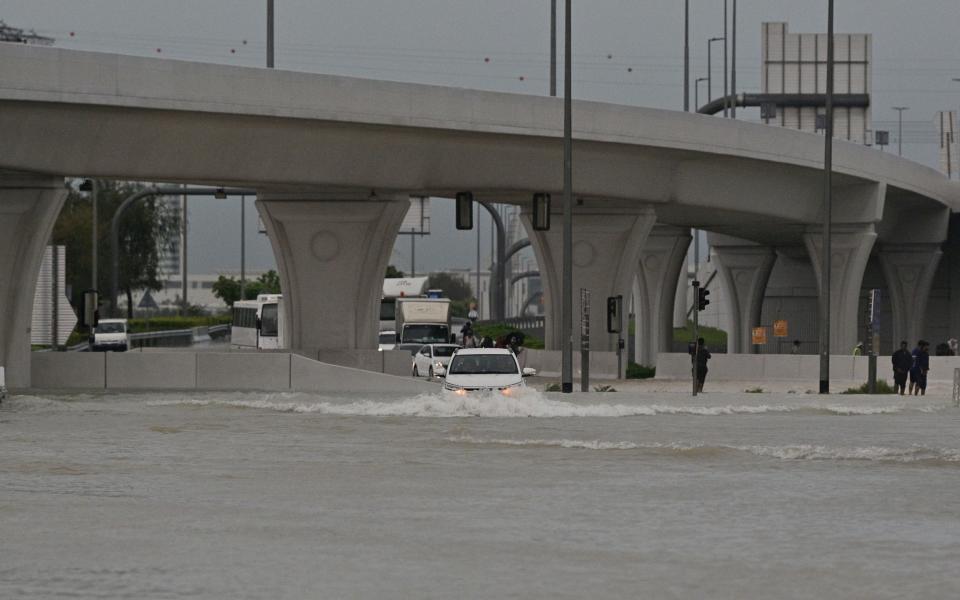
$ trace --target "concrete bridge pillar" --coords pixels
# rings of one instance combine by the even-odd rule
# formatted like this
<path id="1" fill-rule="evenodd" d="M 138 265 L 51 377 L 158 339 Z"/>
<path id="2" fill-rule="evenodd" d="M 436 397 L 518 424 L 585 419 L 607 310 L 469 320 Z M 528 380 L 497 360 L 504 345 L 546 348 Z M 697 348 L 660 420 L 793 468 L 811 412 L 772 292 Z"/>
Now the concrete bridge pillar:
<path id="1" fill-rule="evenodd" d="M 7 387 L 22 388 L 31 386 L 31 330 L 33 303 L 39 268 L 45 246 L 48 242 L 55 223 L 67 194 L 63 178 L 12 172 L 0 172 L 0 365 L 5 366 Z"/>
<path id="2" fill-rule="evenodd" d="M 379 310 L 384 274 L 401 222 L 409 207 L 408 197 L 368 199 L 362 198 L 327 197 L 321 194 L 275 194 L 267 192 L 259 195 L 257 206 L 268 232 L 277 262 L 286 310 L 286 337 L 289 348 L 309 352 L 336 349 L 376 349 L 378 344 Z"/>
<path id="3" fill-rule="evenodd" d="M 590 206 L 575 206 L 573 221 L 573 340 L 575 351 L 579 348 L 580 288 L 591 290 L 590 344 L 591 350 L 612 351 L 616 350 L 616 335 L 606 333 L 606 300 L 608 296 L 623 295 L 626 311 L 640 252 L 657 218 L 652 208 L 632 205 L 609 206 L 594 200 Z M 562 244 L 562 208 L 555 201 L 550 231 L 533 231 L 530 212 L 524 211 L 521 216 L 537 258 L 543 283 L 546 312 L 545 345 L 547 349 L 561 350 Z"/>
<path id="4" fill-rule="evenodd" d="M 857 343 L 859 299 L 863 277 L 872 249 L 877 238 L 874 224 L 845 224 L 832 226 L 831 245 L 832 250 L 830 288 L 830 316 L 831 320 L 830 343 L 830 351 L 834 354 L 849 354 Z M 804 235 L 804 241 L 814 269 L 819 290 L 821 278 L 822 232 L 818 228 L 810 227 Z"/>
<path id="5" fill-rule="evenodd" d="M 687 250 L 692 239 L 689 229 L 657 224 L 652 229 L 641 251 L 634 286 L 634 295 L 636 306 L 635 353 L 639 364 L 655 366 L 658 353 L 671 351 L 673 333 L 675 302 L 680 275 L 686 266 Z"/>
<path id="6" fill-rule="evenodd" d="M 927 302 L 936 270 L 942 254 L 939 243 L 916 243 L 914 244 L 882 244 L 878 254 L 887 284 L 893 315 L 893 330 L 888 334 L 890 339 L 885 339 L 881 331 L 881 341 L 884 349 L 898 347 L 900 340 L 907 340 L 912 347 L 922 335 Z"/>
<path id="7" fill-rule="evenodd" d="M 722 235 L 709 234 L 709 242 L 716 258 L 716 267 L 724 297 L 728 302 L 729 315 L 728 336 L 728 352 L 742 354 L 753 353 L 755 349 L 752 343 L 751 328 L 760 325 L 762 304 L 768 281 L 777 257 L 773 248 Z"/>

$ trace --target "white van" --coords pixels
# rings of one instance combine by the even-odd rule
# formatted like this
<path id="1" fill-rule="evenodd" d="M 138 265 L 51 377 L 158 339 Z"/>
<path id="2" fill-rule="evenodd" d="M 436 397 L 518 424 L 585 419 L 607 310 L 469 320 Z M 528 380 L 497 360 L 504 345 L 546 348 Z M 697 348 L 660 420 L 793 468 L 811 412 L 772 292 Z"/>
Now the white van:
<path id="1" fill-rule="evenodd" d="M 96 326 L 90 341 L 91 351 L 127 351 L 128 347 L 128 325 L 126 319 L 101 319 Z"/>
<path id="2" fill-rule="evenodd" d="M 284 305 L 281 294 L 260 294 L 256 300 L 240 301 L 234 302 L 232 310 L 231 345 L 238 348 L 275 349 L 281 349 L 286 348 L 284 336 L 285 318 Z"/>

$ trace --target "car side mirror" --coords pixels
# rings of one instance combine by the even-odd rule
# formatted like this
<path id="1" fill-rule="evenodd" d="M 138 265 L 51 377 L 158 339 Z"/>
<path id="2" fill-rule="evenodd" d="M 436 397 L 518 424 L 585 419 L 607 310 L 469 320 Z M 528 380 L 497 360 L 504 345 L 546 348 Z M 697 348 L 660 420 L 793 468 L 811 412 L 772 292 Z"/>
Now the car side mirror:
<path id="1" fill-rule="evenodd" d="M 522 376 L 525 377 L 535 376 L 537 373 L 536 369 L 531 368 L 527 367 L 522 369 Z"/>

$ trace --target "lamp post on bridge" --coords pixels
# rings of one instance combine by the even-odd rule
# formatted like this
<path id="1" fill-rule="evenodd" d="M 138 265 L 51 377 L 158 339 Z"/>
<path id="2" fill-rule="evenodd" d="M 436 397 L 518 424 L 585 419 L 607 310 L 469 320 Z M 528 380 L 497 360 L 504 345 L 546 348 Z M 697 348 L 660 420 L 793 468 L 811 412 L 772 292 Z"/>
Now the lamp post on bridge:
<path id="1" fill-rule="evenodd" d="M 898 111 L 898 156 L 902 156 L 902 127 L 903 119 L 902 115 L 904 111 L 909 109 L 909 107 L 901 106 L 896 106 L 891 109 Z"/>
<path id="2" fill-rule="evenodd" d="M 708 102 L 712 102 L 712 43 L 720 41 L 725 41 L 725 37 L 713 37 L 708 39 L 708 67 L 707 80 Z"/>
<path id="3" fill-rule="evenodd" d="M 699 84 L 702 82 L 707 82 L 709 78 L 705 77 L 700 77 L 695 80 L 695 101 L 694 112 L 698 112 L 700 107 L 699 100 Z"/>

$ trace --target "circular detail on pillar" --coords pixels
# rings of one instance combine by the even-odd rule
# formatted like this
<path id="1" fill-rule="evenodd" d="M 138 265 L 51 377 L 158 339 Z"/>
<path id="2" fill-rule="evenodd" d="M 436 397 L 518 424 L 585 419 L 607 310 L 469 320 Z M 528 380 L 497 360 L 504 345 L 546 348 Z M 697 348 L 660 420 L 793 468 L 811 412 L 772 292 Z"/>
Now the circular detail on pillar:
<path id="1" fill-rule="evenodd" d="M 574 265 L 578 267 L 588 267 L 594 262 L 595 256 L 595 248 L 590 242 L 584 241 L 578 241 L 573 245 L 572 252 L 572 257 Z"/>
<path id="2" fill-rule="evenodd" d="M 646 269 L 652 272 L 657 272 L 660 266 L 660 259 L 657 255 L 648 256 L 644 262 Z"/>
<path id="3" fill-rule="evenodd" d="M 836 267 L 841 266 L 845 264 L 845 255 L 842 253 L 836 252 L 832 254 L 831 260 L 832 264 L 831 266 L 835 268 Z"/>
<path id="4" fill-rule="evenodd" d="M 899 272 L 899 277 L 902 282 L 907 284 L 911 284 L 915 282 L 917 278 L 917 274 L 915 270 L 909 269 L 904 269 Z"/>
<path id="5" fill-rule="evenodd" d="M 750 280 L 750 274 L 745 271 L 741 271 L 736 273 L 735 277 L 736 282 L 741 285 L 745 285 L 749 284 Z"/>
<path id="6" fill-rule="evenodd" d="M 316 259 L 322 262 L 330 261 L 338 256 L 340 249 L 340 243 L 335 233 L 328 231 L 321 231 L 312 236 L 310 248 L 313 255 Z"/>

